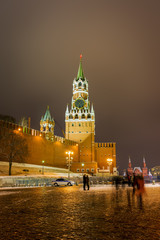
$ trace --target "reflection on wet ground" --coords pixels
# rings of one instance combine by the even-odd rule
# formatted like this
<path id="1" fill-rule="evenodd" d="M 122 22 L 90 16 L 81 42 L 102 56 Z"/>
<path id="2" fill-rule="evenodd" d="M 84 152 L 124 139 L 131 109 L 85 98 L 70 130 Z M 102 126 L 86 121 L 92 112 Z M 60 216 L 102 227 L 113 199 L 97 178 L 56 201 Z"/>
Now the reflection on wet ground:
<path id="1" fill-rule="evenodd" d="M 63 239 L 87 239 L 92 240 L 96 239 L 100 240 L 107 239 L 128 239 L 126 240 L 135 239 L 160 239 L 160 187 L 156 188 L 147 188 L 146 192 L 141 202 L 137 197 L 132 195 L 132 188 L 120 189 L 116 191 L 113 187 L 92 187 L 90 191 L 83 191 L 81 187 L 73 186 L 75 187 L 54 187 L 32 188 L 0 191 L 0 204 L 1 208 L 0 213 L 0 226 L 1 224 L 0 240 L 27 240 L 34 239 L 38 240 Z"/>

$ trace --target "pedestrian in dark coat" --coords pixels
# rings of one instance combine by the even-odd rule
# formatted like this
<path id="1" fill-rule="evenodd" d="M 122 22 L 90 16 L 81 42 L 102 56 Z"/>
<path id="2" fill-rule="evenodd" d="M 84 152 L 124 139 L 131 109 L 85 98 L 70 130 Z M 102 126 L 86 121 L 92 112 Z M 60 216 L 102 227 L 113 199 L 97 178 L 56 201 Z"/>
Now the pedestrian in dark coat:
<path id="1" fill-rule="evenodd" d="M 83 189 L 86 190 L 85 188 L 86 186 L 86 175 L 84 173 L 83 178 Z"/>
<path id="2" fill-rule="evenodd" d="M 86 184 L 88 188 L 88 191 L 90 186 L 89 181 L 89 177 L 90 176 L 86 175 Z"/>

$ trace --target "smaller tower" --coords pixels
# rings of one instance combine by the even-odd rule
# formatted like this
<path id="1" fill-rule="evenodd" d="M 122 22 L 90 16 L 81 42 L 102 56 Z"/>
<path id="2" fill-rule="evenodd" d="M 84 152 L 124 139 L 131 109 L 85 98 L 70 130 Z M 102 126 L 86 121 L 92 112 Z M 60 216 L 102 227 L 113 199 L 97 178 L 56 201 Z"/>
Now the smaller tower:
<path id="1" fill-rule="evenodd" d="M 143 156 L 143 164 L 142 173 L 144 177 L 148 176 L 148 168 L 146 166 L 145 158 Z"/>
<path id="2" fill-rule="evenodd" d="M 47 106 L 47 109 L 45 115 L 41 117 L 40 126 L 40 131 L 44 133 L 45 133 L 46 139 L 49 140 L 49 139 L 53 141 L 54 139 L 54 128 L 55 124 L 54 120 L 51 116 L 49 108 L 49 106 Z"/>
<path id="3" fill-rule="evenodd" d="M 133 174 L 133 169 L 131 165 L 131 160 L 129 156 L 129 161 L 127 170 L 127 174 L 130 176 L 134 175 Z"/>

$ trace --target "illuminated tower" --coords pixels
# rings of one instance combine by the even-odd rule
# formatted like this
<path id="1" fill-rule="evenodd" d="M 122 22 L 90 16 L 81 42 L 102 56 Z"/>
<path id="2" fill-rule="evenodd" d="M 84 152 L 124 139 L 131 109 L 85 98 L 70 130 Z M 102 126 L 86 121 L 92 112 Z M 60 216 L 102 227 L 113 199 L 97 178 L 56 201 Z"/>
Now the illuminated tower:
<path id="1" fill-rule="evenodd" d="M 47 109 L 45 115 L 41 117 L 40 126 L 40 131 L 44 133 L 45 133 L 46 139 L 50 139 L 53 140 L 54 138 L 54 128 L 55 124 L 54 120 L 51 116 L 49 108 L 49 106 L 47 106 Z"/>
<path id="2" fill-rule="evenodd" d="M 129 160 L 127 172 L 128 175 L 131 176 L 133 175 L 133 169 L 131 164 L 131 160 L 129 156 Z"/>
<path id="3" fill-rule="evenodd" d="M 90 107 L 90 104 L 88 90 L 88 81 L 84 76 L 83 70 L 82 67 L 82 55 L 80 55 L 80 62 L 77 76 L 78 77 L 73 80 L 73 94 L 71 104 L 71 108 L 67 105 L 65 116 L 65 129 L 66 139 L 72 140 L 77 142 L 78 144 L 79 142 L 79 150 L 80 162 L 93 162 L 94 160 L 94 151 L 95 153 L 94 146 L 95 124 L 95 115 L 93 107 L 93 103 Z"/>
<path id="4" fill-rule="evenodd" d="M 146 166 L 145 158 L 143 156 L 143 165 L 142 172 L 144 177 L 148 176 L 148 168 Z"/>

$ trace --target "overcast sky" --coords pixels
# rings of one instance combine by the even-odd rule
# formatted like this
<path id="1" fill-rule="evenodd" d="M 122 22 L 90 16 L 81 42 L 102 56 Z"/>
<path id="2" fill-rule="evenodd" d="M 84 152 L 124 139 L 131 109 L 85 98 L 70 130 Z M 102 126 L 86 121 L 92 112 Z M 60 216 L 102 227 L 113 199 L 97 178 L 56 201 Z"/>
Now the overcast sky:
<path id="1" fill-rule="evenodd" d="M 13 115 L 18 121 L 22 116 L 31 117 L 31 127 L 38 129 L 41 116 L 45 113 L 46 105 L 50 106 L 51 114 L 64 129 L 65 113 L 66 105 L 71 103 L 72 91 L 72 83 L 77 74 L 79 63 L 79 55 L 83 53 L 83 65 L 84 75 L 88 79 L 90 100 L 94 105 L 96 120 L 96 141 L 102 142 L 113 141 L 117 143 L 117 165 L 122 169 L 127 168 L 129 155 L 134 166 L 142 166 L 143 155 L 146 159 L 146 163 L 149 168 L 160 164 L 159 146 L 160 142 L 160 45 L 160 1 L 145 1 L 99 0 L 95 1 L 59 0 L 46 1 L 36 0 L 24 1 L 0 0 L 0 75 L 1 83 L 0 106 L 0 114 Z M 61 134 L 58 128 L 55 128 L 56 134 Z"/>

